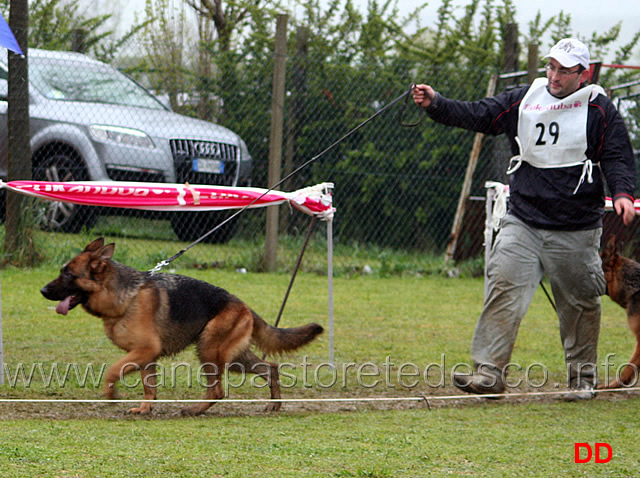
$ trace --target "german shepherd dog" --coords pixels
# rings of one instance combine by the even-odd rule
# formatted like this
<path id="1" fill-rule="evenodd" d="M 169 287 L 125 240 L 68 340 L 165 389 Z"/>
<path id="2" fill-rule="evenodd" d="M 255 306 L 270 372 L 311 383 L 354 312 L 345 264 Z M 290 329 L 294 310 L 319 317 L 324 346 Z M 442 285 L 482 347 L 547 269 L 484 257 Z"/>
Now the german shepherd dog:
<path id="1" fill-rule="evenodd" d="M 615 236 L 610 236 L 601 254 L 603 271 L 606 279 L 608 296 L 616 303 L 626 310 L 629 327 L 636 339 L 635 349 L 629 361 L 636 369 L 630 366 L 626 366 L 618 378 L 599 387 L 605 389 L 618 388 L 624 385 L 628 385 L 633 378 L 640 365 L 640 264 L 630 259 L 619 255 L 617 242 Z"/>
<path id="2" fill-rule="evenodd" d="M 152 410 L 151 400 L 156 398 L 155 363 L 158 358 L 177 354 L 188 346 L 194 344 L 208 382 L 205 400 L 218 400 L 223 398 L 221 379 L 224 372 L 233 369 L 256 374 L 266 379 L 271 390 L 271 400 L 280 399 L 279 377 L 277 364 L 261 361 L 250 349 L 250 345 L 255 345 L 267 354 L 278 354 L 295 350 L 310 342 L 324 330 L 319 324 L 311 323 L 300 327 L 284 329 L 270 326 L 241 300 L 223 289 L 193 278 L 172 274 L 152 274 L 140 271 L 112 260 L 115 244 L 104 245 L 104 238 L 98 238 L 86 246 L 84 250 L 62 267 L 60 275 L 41 289 L 42 295 L 49 300 L 60 301 L 55 311 L 64 315 L 79 303 L 88 312 L 103 320 L 105 333 L 114 344 L 127 352 L 125 356 L 109 368 L 106 377 L 105 394 L 108 399 L 115 399 L 115 383 L 125 374 L 138 369 L 141 373 L 145 400 L 130 413 L 145 414 Z M 202 402 L 182 410 L 182 415 L 195 415 L 203 413 L 211 406 L 212 402 Z M 266 411 L 278 411 L 282 403 L 276 401 L 269 404 Z"/>

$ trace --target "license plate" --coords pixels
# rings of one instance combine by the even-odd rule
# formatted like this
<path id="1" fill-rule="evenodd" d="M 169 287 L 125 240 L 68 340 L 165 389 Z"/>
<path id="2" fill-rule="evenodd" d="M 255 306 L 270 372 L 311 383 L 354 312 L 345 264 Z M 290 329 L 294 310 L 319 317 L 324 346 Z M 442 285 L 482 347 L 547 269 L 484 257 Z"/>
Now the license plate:
<path id="1" fill-rule="evenodd" d="M 224 162 L 219 160 L 207 159 L 195 158 L 192 162 L 192 170 L 196 172 L 222 174 L 224 173 Z"/>

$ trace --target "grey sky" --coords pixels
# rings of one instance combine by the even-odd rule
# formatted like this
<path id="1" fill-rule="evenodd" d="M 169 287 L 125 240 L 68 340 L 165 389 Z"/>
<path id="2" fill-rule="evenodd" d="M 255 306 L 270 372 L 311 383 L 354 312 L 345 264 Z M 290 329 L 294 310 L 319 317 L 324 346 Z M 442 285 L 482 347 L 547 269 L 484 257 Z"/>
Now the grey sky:
<path id="1" fill-rule="evenodd" d="M 608 0 L 604 2 L 600 0 L 513 0 L 516 10 L 516 18 L 520 27 L 520 34 L 528 33 L 528 25 L 535 17 L 539 10 L 542 15 L 542 21 L 546 20 L 562 11 L 571 15 L 571 24 L 575 34 L 589 38 L 594 31 L 601 32 L 606 31 L 622 20 L 620 39 L 622 44 L 629 42 L 633 36 L 640 28 L 640 9 L 634 0 Z M 431 0 L 422 17 L 423 26 L 432 26 L 435 22 L 438 8 L 443 4 L 440 0 Z M 413 10 L 418 3 L 414 0 L 397 0 L 400 11 L 405 14 Z M 460 9 L 471 2 L 469 0 L 455 0 L 454 4 Z M 640 64 L 640 59 L 636 53 L 635 64 Z M 366 6 L 368 0 L 356 0 Z M 547 46 L 548 39 L 543 39 L 542 45 Z M 459 10 L 456 15 L 463 14 Z M 499 0 L 494 3 L 499 6 Z M 610 61 L 609 57 L 603 61 Z"/>
<path id="2" fill-rule="evenodd" d="M 635 4 L 638 0 L 608 0 L 604 2 L 600 0 L 513 0 L 517 13 L 517 19 L 520 26 L 520 34 L 528 32 L 528 23 L 534 19 L 539 10 L 542 14 L 543 21 L 563 11 L 571 16 L 571 23 L 576 34 L 589 38 L 594 31 L 603 32 L 609 29 L 621 20 L 622 26 L 620 38 L 621 43 L 626 43 L 630 41 L 636 31 L 640 30 L 640 9 Z M 94 10 L 97 5 L 99 11 L 101 5 L 112 14 L 114 4 L 121 3 L 116 13 L 124 23 L 132 20 L 135 12 L 140 15 L 144 9 L 145 0 L 87 0 Z M 441 0 L 428 0 L 428 5 L 425 9 L 421 20 L 424 26 L 434 26 L 437 14 L 437 10 L 442 4 Z M 400 12 L 405 15 L 414 10 L 417 4 L 421 4 L 421 0 L 397 0 Z M 459 9 L 468 4 L 471 0 L 454 0 L 454 4 Z M 355 0 L 355 4 L 360 6 L 361 11 L 365 10 L 369 0 Z M 633 64 L 640 64 L 640 53 L 636 53 Z M 546 46 L 549 40 L 543 38 L 542 47 Z M 172 4 L 180 4 L 180 0 L 172 0 Z M 502 0 L 496 0 L 494 4 L 499 5 Z M 609 62 L 612 58 L 604 58 L 604 62 Z M 329 0 L 321 0 L 327 5 Z M 295 9 L 291 1 L 290 8 Z M 457 15 L 462 13 L 458 10 Z"/>

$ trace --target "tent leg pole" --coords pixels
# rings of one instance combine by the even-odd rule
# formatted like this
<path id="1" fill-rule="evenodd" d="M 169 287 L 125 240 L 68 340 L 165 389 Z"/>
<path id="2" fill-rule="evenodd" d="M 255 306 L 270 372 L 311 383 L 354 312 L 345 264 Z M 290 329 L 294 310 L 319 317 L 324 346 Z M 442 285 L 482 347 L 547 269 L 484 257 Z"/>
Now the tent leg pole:
<path id="1" fill-rule="evenodd" d="M 1 289 L 1 284 L 0 287 L 0 385 L 4 385 L 4 358 L 3 345 L 2 322 L 2 312 Z"/>
<path id="2" fill-rule="evenodd" d="M 334 363 L 334 342 L 333 319 L 334 310 L 333 309 L 333 241 L 332 220 L 327 220 L 327 227 L 328 261 L 328 317 L 329 339 L 329 362 L 332 366 Z"/>

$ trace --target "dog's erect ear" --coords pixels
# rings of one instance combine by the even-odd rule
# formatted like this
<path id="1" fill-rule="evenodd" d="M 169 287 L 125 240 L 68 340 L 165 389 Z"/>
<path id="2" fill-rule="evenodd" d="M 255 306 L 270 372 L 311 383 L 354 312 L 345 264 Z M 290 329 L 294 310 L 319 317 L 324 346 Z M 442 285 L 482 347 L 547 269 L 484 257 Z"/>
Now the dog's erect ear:
<path id="1" fill-rule="evenodd" d="M 113 255 L 115 247 L 115 243 L 110 243 L 99 250 L 91 252 L 91 259 L 89 265 L 94 274 L 99 274 L 103 272 L 107 266 L 106 261 L 110 259 Z"/>
<path id="2" fill-rule="evenodd" d="M 94 256 L 101 260 L 105 260 L 110 259 L 113 255 L 115 247 L 115 243 L 111 243 L 105 246 L 104 245 L 104 237 L 99 237 L 86 246 L 83 252 L 91 252 L 93 256 Z"/>
<path id="3" fill-rule="evenodd" d="M 114 253 L 115 245 L 115 243 L 110 243 L 102 248 L 97 255 L 99 255 L 100 260 L 106 260 L 111 259 Z"/>
<path id="4" fill-rule="evenodd" d="M 617 256 L 618 248 L 617 240 L 615 235 L 613 235 L 607 240 L 602 256 L 609 258 L 614 258 Z"/>
<path id="5" fill-rule="evenodd" d="M 99 237 L 86 246 L 83 252 L 94 252 L 100 249 L 104 246 L 104 239 L 103 237 Z"/>

